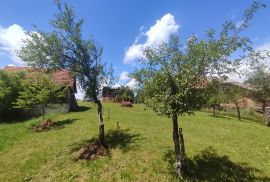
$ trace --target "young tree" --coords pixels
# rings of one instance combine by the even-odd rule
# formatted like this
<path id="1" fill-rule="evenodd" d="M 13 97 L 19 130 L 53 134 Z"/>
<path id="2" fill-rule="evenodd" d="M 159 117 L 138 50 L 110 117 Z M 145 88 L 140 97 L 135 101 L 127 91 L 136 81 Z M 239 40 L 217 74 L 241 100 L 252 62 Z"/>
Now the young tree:
<path id="1" fill-rule="evenodd" d="M 179 39 L 175 36 L 172 37 L 169 43 L 161 43 L 160 45 L 152 47 L 147 47 L 144 51 L 146 59 L 141 61 L 143 67 L 134 73 L 135 78 L 140 82 L 144 89 L 143 95 L 144 103 L 147 107 L 152 108 L 156 113 L 167 116 L 172 119 L 173 129 L 173 139 L 175 151 L 175 156 L 176 160 L 175 167 L 176 174 L 182 177 L 185 158 L 182 132 L 179 133 L 178 122 L 178 116 L 186 114 L 191 114 L 206 104 L 213 88 L 212 79 L 218 76 L 222 77 L 226 73 L 233 71 L 234 65 L 241 59 L 231 60 L 231 54 L 241 49 L 245 51 L 251 49 L 248 38 L 240 36 L 241 31 L 247 28 L 250 20 L 252 19 L 254 12 L 263 5 L 255 2 L 250 8 L 246 10 L 241 26 L 237 26 L 231 21 L 225 23 L 219 37 L 214 30 L 207 31 L 207 38 L 203 40 L 199 40 L 196 36 L 192 36 L 188 39 L 184 51 L 179 45 Z"/>
<path id="2" fill-rule="evenodd" d="M 111 67 L 107 68 L 105 64 L 101 61 L 101 57 L 103 50 L 94 40 L 91 36 L 88 40 L 83 38 L 82 31 L 83 19 L 77 20 L 71 7 L 66 4 L 62 5 L 60 1 L 55 1 L 59 11 L 55 16 L 51 23 L 54 30 L 53 32 L 46 33 L 41 31 L 33 32 L 29 32 L 28 34 L 30 38 L 25 41 L 25 44 L 19 52 L 19 56 L 30 66 L 46 68 L 52 69 L 63 68 L 67 69 L 74 73 L 79 82 L 82 89 L 84 90 L 87 97 L 92 99 L 97 104 L 97 108 L 99 120 L 99 143 L 103 145 L 105 144 L 104 137 L 104 125 L 102 113 L 102 104 L 98 96 L 101 90 L 102 85 L 109 84 L 108 82 L 113 80 L 108 78 L 108 77 L 112 75 L 112 71 Z"/>
<path id="3" fill-rule="evenodd" d="M 29 109 L 30 109 L 34 106 L 39 106 L 41 107 L 43 120 L 45 119 L 45 114 L 47 109 L 53 106 L 50 105 L 57 103 L 59 101 L 65 100 L 66 98 L 67 89 L 66 88 L 61 86 L 62 85 L 55 84 L 51 76 L 47 73 L 37 72 L 33 72 L 30 78 L 29 76 L 23 81 L 22 86 L 22 91 L 19 92 L 19 96 L 14 104 L 16 108 Z"/>
<path id="4" fill-rule="evenodd" d="M 238 120 L 241 120 L 240 105 L 241 102 L 243 98 L 246 94 L 247 92 L 244 88 L 237 86 L 232 85 L 228 87 L 224 90 L 223 91 L 224 94 L 223 94 L 225 98 L 224 99 L 225 102 L 232 103 L 234 104 L 236 108 L 237 116 Z"/>
<path id="5" fill-rule="evenodd" d="M 216 116 L 216 110 L 219 105 L 220 107 L 220 105 L 224 100 L 224 96 L 219 82 L 217 82 L 213 88 L 215 88 L 211 91 L 211 95 L 208 101 L 208 106 L 212 107 L 212 110 L 213 116 Z"/>
<path id="6" fill-rule="evenodd" d="M 251 92 L 254 98 L 258 101 L 262 103 L 262 109 L 264 118 L 264 122 L 266 126 L 270 126 L 270 122 L 266 114 L 266 103 L 267 101 L 270 97 L 270 72 L 265 69 L 265 66 L 261 65 L 257 67 L 252 74 L 251 74 L 246 82 L 252 84 L 252 88 Z"/>

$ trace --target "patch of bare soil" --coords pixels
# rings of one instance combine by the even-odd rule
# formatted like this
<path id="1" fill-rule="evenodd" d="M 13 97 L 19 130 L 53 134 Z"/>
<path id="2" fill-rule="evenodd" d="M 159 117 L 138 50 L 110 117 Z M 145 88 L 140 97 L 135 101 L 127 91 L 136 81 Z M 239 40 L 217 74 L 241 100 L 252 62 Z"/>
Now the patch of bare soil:
<path id="1" fill-rule="evenodd" d="M 47 120 L 45 120 L 40 123 L 32 128 L 36 131 L 40 131 L 49 130 L 51 128 L 56 126 L 56 122 L 53 121 L 49 119 Z"/>
<path id="2" fill-rule="evenodd" d="M 108 147 L 101 144 L 97 141 L 89 144 L 88 144 L 79 150 L 75 158 L 78 160 L 94 160 L 100 157 L 101 156 L 105 156 L 109 155 L 109 149 Z"/>

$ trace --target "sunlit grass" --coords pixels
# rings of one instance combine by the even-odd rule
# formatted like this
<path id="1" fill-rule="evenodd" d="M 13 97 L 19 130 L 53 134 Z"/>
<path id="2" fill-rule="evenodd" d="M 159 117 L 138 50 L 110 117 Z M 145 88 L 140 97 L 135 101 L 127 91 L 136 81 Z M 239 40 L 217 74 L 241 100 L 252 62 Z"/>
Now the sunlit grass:
<path id="1" fill-rule="evenodd" d="M 62 127 L 43 132 L 35 132 L 31 130 L 31 126 L 39 121 L 39 118 L 23 122 L 8 124 L 0 124 L 0 181 L 101 181 L 171 181 L 175 180 L 172 174 L 173 160 L 172 126 L 170 120 L 164 117 L 160 117 L 148 110 L 145 111 L 143 105 L 136 105 L 132 108 L 124 108 L 116 104 L 104 104 L 104 115 L 107 138 L 112 147 L 110 156 L 100 158 L 94 161 L 75 161 L 72 154 L 90 139 L 98 135 L 98 120 L 95 105 L 88 103 L 80 103 L 81 107 L 80 111 L 50 116 L 53 120 L 58 121 L 71 120 Z M 179 124 L 183 128 L 189 169 L 184 180 L 199 181 L 203 179 L 207 181 L 220 180 L 228 181 L 247 180 L 266 180 L 270 178 L 270 129 L 255 122 L 245 121 L 239 121 L 233 118 L 220 116 L 214 117 L 207 113 L 198 112 L 195 116 L 185 116 L 179 118 Z M 106 117 L 108 107 L 110 111 L 110 118 Z M 119 121 L 120 129 L 116 128 Z"/>

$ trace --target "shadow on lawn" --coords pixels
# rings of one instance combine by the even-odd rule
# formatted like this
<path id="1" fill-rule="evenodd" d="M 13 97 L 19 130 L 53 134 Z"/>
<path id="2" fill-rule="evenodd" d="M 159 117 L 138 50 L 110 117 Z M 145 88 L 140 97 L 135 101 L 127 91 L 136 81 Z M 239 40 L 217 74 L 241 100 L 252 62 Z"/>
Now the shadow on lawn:
<path id="1" fill-rule="evenodd" d="M 68 125 L 73 123 L 77 120 L 79 119 L 66 119 L 64 120 L 60 120 L 55 122 L 55 125 L 59 127 L 64 127 L 62 126 Z"/>
<path id="2" fill-rule="evenodd" d="M 0 124 L 3 123 L 7 124 L 11 124 L 23 122 L 27 121 L 31 119 L 33 119 L 36 117 L 24 115 L 19 112 L 15 112 L 13 113 L 9 113 L 3 116 L 0 116 Z"/>
<path id="3" fill-rule="evenodd" d="M 223 115 L 225 116 L 221 115 L 217 115 L 215 116 L 213 115 L 209 115 L 209 117 L 223 119 L 231 120 L 234 119 L 230 116 L 227 116 Z"/>
<path id="4" fill-rule="evenodd" d="M 47 120 L 43 121 L 36 125 L 33 125 L 32 128 L 33 129 L 38 132 L 48 131 L 54 129 L 62 129 L 66 127 L 64 126 L 71 124 L 75 121 L 79 119 L 66 119 L 64 120 L 60 120 L 55 122 L 50 120 Z"/>
<path id="5" fill-rule="evenodd" d="M 129 129 L 124 130 L 120 129 L 118 130 L 109 130 L 105 135 L 105 140 L 107 144 L 110 149 L 114 149 L 118 148 L 119 149 L 123 152 L 125 153 L 131 150 L 133 150 L 139 147 L 135 142 L 138 138 L 140 135 L 141 134 L 135 134 L 129 133 Z M 97 141 L 97 137 L 96 139 L 95 137 L 88 140 L 85 140 L 81 142 L 73 144 L 73 149 L 72 147 L 71 152 L 75 152 L 79 150 L 88 144 L 93 143 Z"/>
<path id="6" fill-rule="evenodd" d="M 139 134 L 133 134 L 129 133 L 129 129 L 124 130 L 118 129 L 120 130 L 109 130 L 106 135 L 105 139 L 110 148 L 114 148 L 113 149 L 117 148 L 121 150 L 122 152 L 126 152 L 134 149 L 139 146 L 134 142 L 139 139 L 137 138 L 141 135 Z"/>
<path id="7" fill-rule="evenodd" d="M 80 106 L 74 111 L 71 112 L 84 112 L 93 108 L 90 107 L 82 106 Z"/>
<path id="8" fill-rule="evenodd" d="M 230 160 L 228 156 L 219 156 L 216 152 L 212 147 L 208 147 L 192 158 L 187 158 L 185 166 L 184 179 L 194 181 L 212 181 L 210 182 L 225 181 L 235 182 L 242 181 L 250 181 L 248 182 L 257 181 L 269 181 L 270 178 L 266 177 L 259 177 L 255 176 L 254 172 L 261 172 L 257 169 L 252 167 L 247 166 L 247 164 L 243 163 L 235 163 Z M 174 152 L 170 150 L 164 156 L 164 160 L 168 161 L 171 167 L 170 171 L 173 171 L 174 159 Z"/>

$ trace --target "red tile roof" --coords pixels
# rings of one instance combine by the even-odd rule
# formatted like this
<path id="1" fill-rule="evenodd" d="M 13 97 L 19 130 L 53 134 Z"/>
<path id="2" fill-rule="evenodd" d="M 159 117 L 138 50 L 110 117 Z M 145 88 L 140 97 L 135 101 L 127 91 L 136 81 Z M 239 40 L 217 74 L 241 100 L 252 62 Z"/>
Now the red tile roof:
<path id="1" fill-rule="evenodd" d="M 75 78 L 71 73 L 70 71 L 63 69 L 59 70 L 58 70 L 53 73 L 53 80 L 58 84 L 70 87 L 74 89 L 75 92 L 76 90 L 76 83 Z M 11 66 L 7 66 L 2 70 L 9 71 L 20 71 L 35 72 L 33 68 L 29 67 L 23 67 Z"/>

